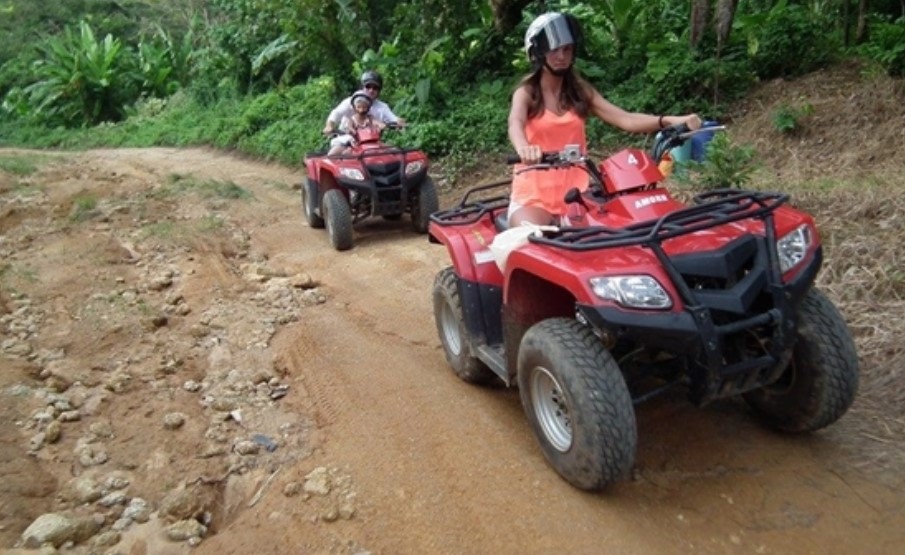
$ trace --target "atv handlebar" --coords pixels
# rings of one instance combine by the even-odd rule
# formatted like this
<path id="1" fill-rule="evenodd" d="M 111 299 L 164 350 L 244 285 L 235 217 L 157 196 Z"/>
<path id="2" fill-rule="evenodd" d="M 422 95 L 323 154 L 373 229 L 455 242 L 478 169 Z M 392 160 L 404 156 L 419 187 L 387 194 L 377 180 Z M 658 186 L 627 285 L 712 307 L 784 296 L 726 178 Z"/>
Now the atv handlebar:
<path id="1" fill-rule="evenodd" d="M 567 145 L 560 151 L 550 151 L 542 153 L 540 161 L 531 167 L 544 166 L 562 166 L 585 161 L 585 156 L 581 154 L 580 146 L 576 145 Z M 519 155 L 515 153 L 509 153 L 506 158 L 506 164 L 511 165 L 521 163 L 522 161 Z"/>
<path id="2" fill-rule="evenodd" d="M 683 145 L 687 140 L 696 135 L 702 133 L 709 133 L 726 130 L 724 125 L 703 126 L 692 131 L 685 123 L 665 128 L 659 132 L 651 150 L 651 155 L 655 162 L 659 163 L 667 152 L 672 149 Z"/>

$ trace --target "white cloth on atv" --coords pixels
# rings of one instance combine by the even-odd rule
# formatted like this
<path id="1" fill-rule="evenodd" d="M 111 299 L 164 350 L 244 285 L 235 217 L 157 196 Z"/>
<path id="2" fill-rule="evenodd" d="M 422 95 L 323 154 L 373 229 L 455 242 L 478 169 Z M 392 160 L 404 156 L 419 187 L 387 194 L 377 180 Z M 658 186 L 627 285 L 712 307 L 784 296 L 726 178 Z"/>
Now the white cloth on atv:
<path id="1" fill-rule="evenodd" d="M 530 236 L 542 236 L 545 231 L 556 231 L 559 227 L 546 225 L 538 225 L 527 222 L 523 222 L 520 226 L 510 228 L 496 235 L 490 244 L 489 248 L 499 269 L 504 273 L 509 254 L 516 249 L 528 243 Z"/>
<path id="2" fill-rule="evenodd" d="M 343 134 L 333 137 L 330 141 L 330 147 L 336 147 L 340 146 L 347 147 L 352 145 L 354 141 L 353 135 L 349 134 Z"/>
<path id="3" fill-rule="evenodd" d="M 398 118 L 386 103 L 378 99 L 373 101 L 372 105 L 369 111 L 369 115 L 375 119 L 384 123 L 394 123 L 398 121 Z M 341 101 L 331 112 L 328 117 L 328 121 L 332 121 L 337 128 L 344 117 L 351 117 L 354 113 L 354 109 L 351 103 L 351 95 Z"/>

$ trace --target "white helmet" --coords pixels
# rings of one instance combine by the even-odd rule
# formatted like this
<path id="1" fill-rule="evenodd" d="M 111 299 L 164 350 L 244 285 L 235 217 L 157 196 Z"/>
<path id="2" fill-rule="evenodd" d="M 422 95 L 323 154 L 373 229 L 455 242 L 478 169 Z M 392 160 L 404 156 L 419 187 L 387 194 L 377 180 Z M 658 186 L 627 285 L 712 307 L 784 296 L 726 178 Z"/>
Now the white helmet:
<path id="1" fill-rule="evenodd" d="M 524 48 L 529 60 L 535 63 L 541 62 L 546 54 L 555 49 L 571 44 L 575 45 L 576 51 L 579 49 L 581 40 L 581 31 L 579 23 L 573 15 L 556 12 L 549 12 L 538 16 L 529 26 L 524 37 Z"/>

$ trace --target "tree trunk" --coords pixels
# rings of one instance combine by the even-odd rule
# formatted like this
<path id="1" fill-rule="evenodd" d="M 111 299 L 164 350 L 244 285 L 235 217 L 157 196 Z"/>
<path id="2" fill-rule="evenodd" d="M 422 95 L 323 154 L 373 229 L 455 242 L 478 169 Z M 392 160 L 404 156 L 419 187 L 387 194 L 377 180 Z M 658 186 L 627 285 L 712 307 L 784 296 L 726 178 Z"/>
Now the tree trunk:
<path id="1" fill-rule="evenodd" d="M 869 0 L 859 0 L 857 25 L 855 39 L 855 44 L 861 44 L 867 41 L 869 32 L 868 25 L 868 20 Z"/>
<path id="2" fill-rule="evenodd" d="M 716 18 L 715 22 L 717 34 L 718 45 L 722 46 L 728 41 L 738 3 L 738 0 L 718 0 Z"/>
<path id="3" fill-rule="evenodd" d="M 516 27 L 521 21 L 522 15 L 522 11 L 527 5 L 531 3 L 531 0 L 489 0 L 493 14 L 495 30 L 504 35 Z"/>
<path id="4" fill-rule="evenodd" d="M 709 0 L 692 0 L 690 27 L 690 41 L 692 46 L 696 47 L 700 42 L 707 27 L 710 14 L 710 9 Z"/>

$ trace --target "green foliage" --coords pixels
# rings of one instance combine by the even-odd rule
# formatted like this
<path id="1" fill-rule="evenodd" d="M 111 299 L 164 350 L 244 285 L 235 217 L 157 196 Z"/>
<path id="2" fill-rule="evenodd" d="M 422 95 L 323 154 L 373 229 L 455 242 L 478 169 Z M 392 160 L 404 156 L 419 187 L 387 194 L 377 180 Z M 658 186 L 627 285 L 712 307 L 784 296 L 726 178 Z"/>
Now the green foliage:
<path id="1" fill-rule="evenodd" d="M 288 163 L 299 163 L 306 151 L 322 148 L 327 144 L 321 132 L 327 116 L 334 106 L 335 102 L 332 97 L 332 81 L 328 79 L 316 79 L 307 84 L 265 94 L 249 100 L 243 107 L 236 136 L 236 146 L 245 151 L 267 159 L 273 159 Z"/>
<path id="2" fill-rule="evenodd" d="M 833 29 L 832 20 L 824 13 L 811 11 L 801 4 L 790 4 L 785 0 L 779 0 L 770 10 L 736 17 L 735 28 L 747 38 L 749 55 L 755 71 L 761 79 L 796 76 L 824 67 L 834 59 L 841 50 L 841 41 L 838 34 L 827 31 Z"/>
<path id="3" fill-rule="evenodd" d="M 893 77 L 905 77 L 905 17 L 901 17 L 897 20 L 890 22 L 875 19 L 872 23 L 870 36 L 868 42 L 855 49 L 858 53 L 879 64 L 887 74 Z"/>
<path id="4" fill-rule="evenodd" d="M 780 133 L 789 135 L 794 134 L 800 131 L 802 127 L 802 120 L 813 113 L 813 106 L 809 103 L 805 101 L 796 105 L 781 104 L 772 115 L 772 121 L 774 126 Z"/>
<path id="5" fill-rule="evenodd" d="M 405 140 L 408 145 L 422 149 L 433 155 L 463 154 L 472 156 L 476 153 L 499 151 L 507 142 L 508 103 L 511 90 L 503 80 L 496 80 L 462 92 L 457 98 L 450 99 L 443 116 L 430 119 L 425 116 L 416 119 L 428 120 L 421 123 L 414 124 L 406 132 Z"/>
<path id="6" fill-rule="evenodd" d="M 689 4 L 664 1 L 634 2 L 627 0 L 553 0 L 542 4 L 530 2 L 501 27 L 487 0 L 402 0 L 390 3 L 373 0 L 188 0 L 147 1 L 69 0 L 61 5 L 23 0 L 4 0 L 15 12 L 0 22 L 0 143 L 76 148 L 104 145 L 212 145 L 298 165 L 306 151 L 326 146 L 320 131 L 329 109 L 358 86 L 358 77 L 365 68 L 381 70 L 387 83 L 381 97 L 411 124 L 405 132 L 387 135 L 391 141 L 426 150 L 431 155 L 474 159 L 474 153 L 507 150 L 506 121 L 512 87 L 528 68 L 521 42 L 528 23 L 544 9 L 566 10 L 579 16 L 585 32 L 585 48 L 578 67 L 611 101 L 630 110 L 658 113 L 696 112 L 719 120 L 723 105 L 743 95 L 757 78 L 799 74 L 826 63 L 839 49 L 832 18 L 838 16 L 838 6 L 826 3 L 742 2 L 730 40 L 717 51 L 712 29 L 694 49 L 688 41 Z M 902 65 L 902 24 L 873 20 L 871 41 L 862 52 L 893 72 Z M 642 141 L 594 121 L 588 129 L 593 144 Z M 25 28 L 58 35 L 43 42 L 39 52 L 29 48 Z M 775 122 L 778 129 L 800 125 L 803 114 L 788 111 Z M 70 27 L 81 18 L 84 27 Z"/>
<path id="7" fill-rule="evenodd" d="M 735 145 L 726 133 L 716 133 L 711 141 L 707 144 L 704 162 L 691 161 L 683 163 L 684 171 L 678 171 L 675 175 L 681 182 L 690 183 L 697 189 L 706 191 L 723 188 L 741 188 L 749 182 L 756 168 L 755 159 L 755 152 L 754 147 Z"/>
<path id="8" fill-rule="evenodd" d="M 105 121 L 116 121 L 123 117 L 125 103 L 135 97 L 135 79 L 131 61 L 124 53 L 122 42 L 108 34 L 101 42 L 97 40 L 90 26 L 84 21 L 79 24 L 78 34 L 68 27 L 61 36 L 50 38 L 41 48 L 45 58 L 35 64 L 35 76 L 39 79 L 24 89 L 31 115 L 46 123 L 69 125 L 96 124 Z"/>
<path id="9" fill-rule="evenodd" d="M 143 94 L 161 98 L 171 95 L 181 87 L 187 84 L 191 71 L 191 66 L 193 55 L 194 31 L 190 28 L 180 40 L 176 40 L 170 32 L 158 26 L 150 39 L 139 42 L 137 50 L 137 60 L 138 70 L 141 80 L 141 89 Z"/>

